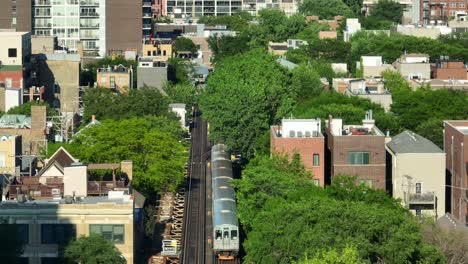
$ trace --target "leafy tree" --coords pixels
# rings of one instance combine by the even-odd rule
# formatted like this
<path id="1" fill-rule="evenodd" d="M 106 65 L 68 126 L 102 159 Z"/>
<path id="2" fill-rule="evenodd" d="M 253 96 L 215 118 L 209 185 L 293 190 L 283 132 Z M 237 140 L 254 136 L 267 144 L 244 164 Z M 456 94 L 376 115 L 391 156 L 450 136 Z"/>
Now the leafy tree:
<path id="1" fill-rule="evenodd" d="M 277 9 L 263 9 L 259 11 L 258 22 L 259 20 L 259 25 L 263 27 L 266 31 L 267 35 L 271 36 L 269 40 L 274 41 L 280 41 L 284 40 L 286 32 L 286 23 L 288 19 L 284 11 Z M 305 19 L 304 22 L 305 25 Z"/>
<path id="2" fill-rule="evenodd" d="M 213 35 L 208 38 L 208 43 L 210 48 L 213 52 L 214 56 L 213 60 L 216 62 L 222 60 L 223 58 L 235 55 L 240 54 L 249 50 L 248 44 L 249 40 L 246 34 L 242 34 L 237 36 L 230 36 L 222 35 L 224 36 Z"/>
<path id="3" fill-rule="evenodd" d="M 9 263 L 18 263 L 19 258 L 23 254 L 23 250 L 25 243 L 21 238 L 20 233 L 20 227 L 14 224 L 10 224 L 0 223 L 0 233 L 4 237 L 0 241 L 0 257 L 2 260 L 2 262 Z"/>
<path id="4" fill-rule="evenodd" d="M 362 27 L 366 29 L 381 30 L 386 30 L 390 29 L 393 24 L 396 23 L 389 20 L 383 19 L 379 17 L 373 16 L 367 16 L 369 17 L 364 17 L 361 21 Z"/>
<path id="5" fill-rule="evenodd" d="M 323 90 L 323 85 L 320 79 L 320 75 L 313 69 L 308 65 L 303 64 L 293 70 L 291 80 L 291 86 L 292 90 L 296 92 L 298 100 L 306 100 L 321 93 Z"/>
<path id="6" fill-rule="evenodd" d="M 397 23 L 401 23 L 402 18 L 403 14 L 403 6 L 399 3 L 393 0 L 380 0 L 371 8 L 370 12 L 370 16 L 383 20 L 386 20 L 391 21 Z"/>
<path id="7" fill-rule="evenodd" d="M 192 63 L 181 58 L 173 57 L 168 60 L 169 67 L 168 74 L 168 79 L 173 83 L 186 83 L 190 82 L 189 75 L 190 77 L 193 72 L 193 67 Z"/>
<path id="8" fill-rule="evenodd" d="M 93 86 L 96 81 L 97 69 L 110 66 L 116 66 L 121 64 L 126 67 L 131 67 L 136 71 L 138 63 L 133 60 L 127 60 L 124 58 L 119 56 L 114 58 L 111 57 L 107 57 L 99 60 L 94 63 L 86 64 L 82 73 L 81 77 L 81 81 L 82 85 L 86 85 Z M 133 74 L 133 86 L 136 87 L 137 85 L 137 74 Z"/>
<path id="9" fill-rule="evenodd" d="M 131 118 L 118 121 L 108 120 L 102 121 L 100 125 L 91 127 L 81 131 L 79 135 L 74 137 L 71 144 L 61 144 L 81 161 L 91 163 L 113 163 L 125 160 L 132 160 L 134 165 L 133 186 L 138 190 L 146 194 L 151 194 L 155 192 L 175 190 L 183 181 L 184 165 L 188 157 L 188 146 L 180 142 L 183 133 L 178 122 L 162 117 L 147 117 L 143 118 Z M 52 153 L 60 145 L 52 145 L 48 153 Z"/>
<path id="10" fill-rule="evenodd" d="M 180 52 L 187 52 L 196 53 L 198 50 L 197 46 L 194 43 L 191 39 L 183 37 L 180 37 L 176 38 L 173 45 L 174 47 L 174 51 L 175 53 Z"/>
<path id="11" fill-rule="evenodd" d="M 121 254 L 115 246 L 109 241 L 96 234 L 91 233 L 90 236 L 82 236 L 76 240 L 71 242 L 66 248 L 65 252 L 65 256 L 70 262 L 80 264 L 78 263 L 95 264 L 125 264 L 126 262 L 125 258 Z"/>
<path id="12" fill-rule="evenodd" d="M 363 0 L 343 0 L 344 3 L 353 11 L 354 15 L 358 17 L 361 16 L 363 4 Z"/>
<path id="13" fill-rule="evenodd" d="M 216 69 L 208 80 L 207 86 L 200 98 L 200 105 L 203 115 L 210 121 L 211 139 L 215 142 L 224 142 L 233 149 L 239 150 L 244 157 L 250 157 L 255 153 L 254 145 L 259 136 L 265 131 L 269 129 L 270 125 L 290 111 L 293 102 L 291 90 L 286 86 L 287 78 L 285 71 L 275 60 L 272 56 L 261 50 L 254 50 L 243 54 L 227 58 L 218 64 Z"/>
<path id="14" fill-rule="evenodd" d="M 35 105 L 40 106 L 46 106 L 47 116 L 57 116 L 58 114 L 48 103 L 44 102 L 39 102 L 31 101 L 9 109 L 7 113 L 8 114 L 15 114 L 22 115 L 31 116 L 31 106 Z"/>
<path id="15" fill-rule="evenodd" d="M 183 103 L 190 107 L 195 103 L 196 94 L 196 90 L 194 86 L 192 84 L 188 83 L 180 83 L 178 84 L 166 83 L 163 88 L 167 95 L 170 99 L 171 103 Z"/>
<path id="16" fill-rule="evenodd" d="M 252 20 L 252 15 L 246 11 L 241 11 L 229 16 L 207 16 L 201 17 L 198 21 L 199 24 L 205 24 L 213 26 L 218 25 L 225 25 L 230 29 L 238 32 L 243 31 L 248 27 L 248 23 Z"/>
<path id="17" fill-rule="evenodd" d="M 331 19 L 335 16 L 339 15 L 347 17 L 353 17 L 354 14 L 350 7 L 345 4 L 342 0 L 329 0 L 325 1 L 321 0 L 305 0 L 300 3 L 299 10 L 303 15 L 314 15 L 318 16 L 322 19 Z"/>
<path id="18" fill-rule="evenodd" d="M 170 101 L 168 97 L 164 97 L 157 89 L 151 88 L 144 88 L 136 90 L 130 90 L 130 92 L 126 94 L 114 94 L 107 89 L 95 88 L 86 88 L 83 98 L 85 107 L 84 111 L 83 120 L 86 123 L 90 121 L 92 115 L 95 115 L 97 119 L 101 120 L 108 119 L 120 120 L 138 116 L 153 115 L 172 116 L 168 111 L 168 106 Z"/>
<path id="19" fill-rule="evenodd" d="M 343 250 L 341 253 L 337 252 L 336 249 L 323 250 L 323 251 L 316 254 L 315 257 L 310 259 L 306 257 L 305 259 L 296 263 L 297 264 L 364 264 L 365 262 L 359 259 L 359 254 L 356 248 L 347 246 Z"/>
<path id="20" fill-rule="evenodd" d="M 384 192 L 371 189 L 363 185 L 357 186 L 349 175 L 342 177 L 345 181 L 324 189 L 313 186 L 304 174 L 302 165 L 293 165 L 296 161 L 300 163 L 300 159 L 296 156 L 290 164 L 283 159 L 274 157 L 269 162 L 267 157 L 253 160 L 247 166 L 241 179 L 235 181 L 236 192 L 238 203 L 238 215 L 247 233 L 247 238 L 243 245 L 246 251 L 245 263 L 289 263 L 303 259 L 304 255 L 324 257 L 324 253 L 332 248 L 341 253 L 352 244 L 358 254 L 352 254 L 359 262 L 412 263 L 443 263 L 444 259 L 437 249 L 423 242 L 418 222 L 408 211 Z M 330 253 L 328 257 L 333 258 L 334 253 Z"/>
<path id="21" fill-rule="evenodd" d="M 324 23 L 310 22 L 303 30 L 296 34 L 296 38 L 300 39 L 305 40 L 310 44 L 320 39 L 319 38 L 318 36 L 320 31 L 327 31 L 331 29 L 328 24 Z"/>

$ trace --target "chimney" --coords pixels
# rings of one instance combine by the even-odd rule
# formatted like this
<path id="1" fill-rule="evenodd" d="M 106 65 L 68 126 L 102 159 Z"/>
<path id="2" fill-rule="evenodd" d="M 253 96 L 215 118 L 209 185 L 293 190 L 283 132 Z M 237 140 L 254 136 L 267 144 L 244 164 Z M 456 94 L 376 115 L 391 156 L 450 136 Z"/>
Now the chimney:
<path id="1" fill-rule="evenodd" d="M 64 170 L 63 185 L 64 183 L 64 196 L 86 197 L 87 195 L 88 178 L 87 177 L 87 167 L 82 165 L 76 164 L 78 165 L 73 165 L 69 167 L 65 167 Z"/>
<path id="2" fill-rule="evenodd" d="M 31 107 L 31 129 L 34 130 L 43 130 L 45 133 L 46 123 L 46 106 L 42 106 L 34 105 L 32 106 Z"/>
<path id="3" fill-rule="evenodd" d="M 133 177 L 133 162 L 130 160 L 123 160 L 125 161 L 121 161 L 121 171 L 126 174 L 129 180 L 131 181 Z"/>

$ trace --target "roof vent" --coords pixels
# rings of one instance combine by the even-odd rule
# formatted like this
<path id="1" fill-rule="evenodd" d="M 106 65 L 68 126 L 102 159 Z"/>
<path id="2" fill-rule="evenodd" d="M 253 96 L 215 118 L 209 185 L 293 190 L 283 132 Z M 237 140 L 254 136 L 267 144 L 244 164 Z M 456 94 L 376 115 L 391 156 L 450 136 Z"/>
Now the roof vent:
<path id="1" fill-rule="evenodd" d="M 305 133 L 305 137 L 311 137 L 311 132 L 310 131 L 306 131 Z"/>
<path id="2" fill-rule="evenodd" d="M 66 196 L 65 197 L 65 203 L 68 204 L 72 204 L 73 202 L 73 197 L 68 195 Z"/>
<path id="3" fill-rule="evenodd" d="M 303 137 L 303 135 L 302 131 L 298 131 L 297 133 L 297 137 Z"/>
<path id="4" fill-rule="evenodd" d="M 295 131 L 294 130 L 290 130 L 289 132 L 289 136 L 291 137 L 295 137 L 296 135 Z"/>

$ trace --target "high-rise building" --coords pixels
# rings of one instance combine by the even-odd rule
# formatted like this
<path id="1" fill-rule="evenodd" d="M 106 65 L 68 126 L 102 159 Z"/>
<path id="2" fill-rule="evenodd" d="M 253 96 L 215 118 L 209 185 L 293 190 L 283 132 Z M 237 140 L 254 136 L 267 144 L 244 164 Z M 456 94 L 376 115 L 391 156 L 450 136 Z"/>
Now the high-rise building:
<path id="1" fill-rule="evenodd" d="M 167 0 L 166 4 L 166 8 L 165 12 L 167 16 L 171 16 L 175 18 L 187 18 L 191 17 L 214 16 L 221 16 L 232 15 L 242 10 L 242 0 L 228 0 L 224 1 L 206 0 Z"/>
<path id="2" fill-rule="evenodd" d="M 58 40 L 58 45 L 69 50 L 71 52 L 76 52 L 82 47 L 84 57 L 102 57 L 114 52 L 118 51 L 122 52 L 129 49 L 140 50 L 142 33 L 134 28 L 142 28 L 142 10 L 141 6 L 131 1 L 121 0 L 34 0 L 34 21 L 33 34 L 40 36 L 56 36 Z"/>
<path id="3" fill-rule="evenodd" d="M 32 9 L 32 0 L 0 0 L 0 28 L 7 29 L 14 29 L 15 31 L 19 31 L 30 32 L 32 29 L 32 16 L 33 18 Z"/>

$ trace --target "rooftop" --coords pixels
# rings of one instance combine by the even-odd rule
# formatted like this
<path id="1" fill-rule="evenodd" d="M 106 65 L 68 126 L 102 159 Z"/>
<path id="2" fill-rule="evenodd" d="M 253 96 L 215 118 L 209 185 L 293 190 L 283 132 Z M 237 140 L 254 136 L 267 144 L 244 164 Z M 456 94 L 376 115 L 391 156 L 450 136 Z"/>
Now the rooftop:
<path id="1" fill-rule="evenodd" d="M 283 118 L 281 126 L 272 126 L 272 131 L 276 137 L 291 138 L 306 138 L 323 137 L 321 130 L 321 119 L 287 119 Z"/>
<path id="2" fill-rule="evenodd" d="M 97 69 L 98 73 L 128 73 L 129 68 L 125 67 L 125 66 L 121 64 L 116 66 L 110 66 Z"/>
<path id="3" fill-rule="evenodd" d="M 457 130 L 464 135 L 468 135 L 468 120 L 451 120 L 449 121 L 444 121 L 444 123 L 449 125 L 456 129 Z"/>
<path id="4" fill-rule="evenodd" d="M 281 65 L 284 67 L 289 68 L 287 69 L 291 70 L 295 68 L 299 66 L 298 65 L 288 60 L 282 58 L 278 58 L 276 61 Z"/>
<path id="5" fill-rule="evenodd" d="M 411 131 L 407 130 L 392 138 L 392 140 L 386 145 L 395 153 L 444 153 L 439 147 L 429 140 Z"/>
<path id="6" fill-rule="evenodd" d="M 0 67 L 0 72 L 17 72 L 22 71 L 22 66 L 20 65 L 4 65 Z"/>
<path id="7" fill-rule="evenodd" d="M 0 119 L 0 128 L 31 128 L 31 117 L 24 115 L 8 114 L 4 114 Z"/>

